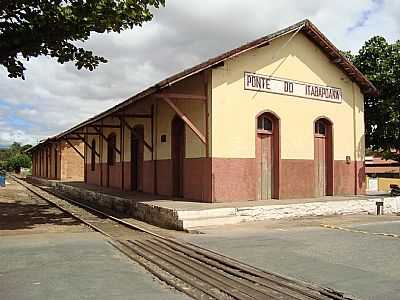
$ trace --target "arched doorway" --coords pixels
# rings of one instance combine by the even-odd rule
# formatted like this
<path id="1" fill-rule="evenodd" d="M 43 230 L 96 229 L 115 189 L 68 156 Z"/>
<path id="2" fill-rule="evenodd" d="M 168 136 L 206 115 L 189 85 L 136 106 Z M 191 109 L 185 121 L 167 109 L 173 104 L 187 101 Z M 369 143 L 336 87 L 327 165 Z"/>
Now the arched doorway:
<path id="1" fill-rule="evenodd" d="M 183 173 L 185 153 L 185 124 L 183 120 L 179 117 L 175 116 L 172 122 L 171 129 L 171 135 L 172 133 L 171 142 L 172 170 L 173 195 L 177 197 L 183 197 Z"/>
<path id="2" fill-rule="evenodd" d="M 257 117 L 256 155 L 257 171 L 257 200 L 279 199 L 279 162 L 280 158 L 279 143 L 279 119 L 273 114 L 269 112 L 265 112 Z"/>
<path id="3" fill-rule="evenodd" d="M 131 184 L 132 190 L 137 191 L 143 191 L 143 172 L 144 150 L 144 128 L 142 125 L 138 125 L 133 128 L 131 139 Z"/>
<path id="4" fill-rule="evenodd" d="M 324 118 L 318 118 L 314 123 L 314 191 L 315 197 L 329 196 L 333 195 L 333 136 L 332 123 L 328 119 Z"/>

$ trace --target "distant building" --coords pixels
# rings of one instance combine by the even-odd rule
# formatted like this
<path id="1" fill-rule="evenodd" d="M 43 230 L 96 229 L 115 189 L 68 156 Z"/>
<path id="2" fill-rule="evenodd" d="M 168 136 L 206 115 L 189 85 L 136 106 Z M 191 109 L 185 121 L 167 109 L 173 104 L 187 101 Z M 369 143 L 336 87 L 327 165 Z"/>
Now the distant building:
<path id="1" fill-rule="evenodd" d="M 380 157 L 368 156 L 365 159 L 365 170 L 367 177 L 367 191 L 372 192 L 378 191 L 382 192 L 386 192 L 390 191 L 390 184 L 396 184 L 400 185 L 400 162 L 392 160 L 385 160 Z"/>
<path id="2" fill-rule="evenodd" d="M 399 162 L 392 160 L 386 160 L 379 157 L 368 156 L 366 157 L 365 158 L 365 171 L 367 176 L 372 177 L 377 177 L 396 178 L 400 178 L 400 162 Z"/>

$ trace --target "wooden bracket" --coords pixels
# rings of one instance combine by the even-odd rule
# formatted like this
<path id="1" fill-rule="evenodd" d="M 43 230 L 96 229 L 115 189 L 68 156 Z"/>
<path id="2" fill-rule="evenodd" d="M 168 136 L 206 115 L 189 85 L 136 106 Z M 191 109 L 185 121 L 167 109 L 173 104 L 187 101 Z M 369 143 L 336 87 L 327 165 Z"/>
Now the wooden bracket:
<path id="1" fill-rule="evenodd" d="M 92 152 L 93 150 L 92 146 L 88 143 L 86 141 L 80 134 L 76 134 L 84 143 Z M 96 156 L 100 157 L 99 153 L 94 149 L 95 155 L 98 155 Z"/>
<path id="2" fill-rule="evenodd" d="M 199 138 L 205 145 L 206 143 L 206 139 L 204 135 L 201 132 L 190 120 L 173 102 L 171 99 L 164 95 L 161 95 L 162 99 L 175 111 L 178 115 L 189 127 Z"/>
<path id="3" fill-rule="evenodd" d="M 105 137 L 103 133 L 101 133 L 100 129 L 96 127 L 98 125 L 91 125 L 91 127 L 93 127 L 100 136 L 106 141 L 106 142 L 108 146 L 108 141 L 107 137 Z M 120 155 L 121 155 L 121 153 L 119 149 L 117 149 L 114 145 L 113 149 Z M 119 126 L 118 128 L 120 128 Z"/>
<path id="4" fill-rule="evenodd" d="M 71 146 L 82 159 L 84 159 L 84 155 L 77 149 L 76 148 L 67 138 L 65 138 L 66 142 L 70 145 L 68 146 Z"/>
<path id="5" fill-rule="evenodd" d="M 137 136 L 136 136 L 134 131 L 133 127 L 132 127 L 125 121 L 124 117 L 119 116 L 120 119 L 124 127 L 125 125 L 130 131 L 133 135 L 135 135 L 136 138 L 140 138 Z M 151 146 L 144 140 L 144 136 L 143 138 L 143 142 L 145 146 L 148 150 L 152 152 L 153 150 Z"/>

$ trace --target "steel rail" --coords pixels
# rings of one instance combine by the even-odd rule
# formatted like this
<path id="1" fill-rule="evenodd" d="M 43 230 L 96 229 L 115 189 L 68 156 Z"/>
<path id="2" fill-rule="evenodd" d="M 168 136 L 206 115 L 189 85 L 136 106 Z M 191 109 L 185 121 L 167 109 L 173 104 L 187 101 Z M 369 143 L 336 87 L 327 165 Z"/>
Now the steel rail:
<path id="1" fill-rule="evenodd" d="M 221 291 L 228 294 L 232 297 L 238 299 L 246 299 L 247 295 L 254 299 L 258 299 L 262 293 L 270 299 L 330 299 L 340 300 L 347 299 L 342 293 L 336 291 L 268 272 L 246 264 L 217 252 L 189 243 L 180 241 L 160 235 L 138 225 L 127 222 L 88 205 L 58 194 L 52 191 L 37 185 L 31 184 L 35 187 L 47 193 L 72 204 L 137 231 L 151 235 L 156 240 L 161 244 L 183 254 L 183 258 L 189 257 L 193 261 L 197 260 L 204 264 L 208 264 L 219 270 L 228 274 L 229 276 L 223 275 L 231 281 L 233 276 L 237 278 L 233 281 L 242 284 L 247 293 L 242 290 L 236 296 L 240 294 L 242 298 L 236 298 L 232 292 L 228 292 L 232 287 L 232 281 L 226 286 Z M 72 212 L 58 205 L 44 196 L 35 191 L 20 179 L 12 176 L 14 180 L 39 197 L 61 209 L 64 212 L 70 214 L 75 218 L 113 240 L 113 236 L 109 234 L 100 228 L 81 218 Z M 154 242 L 152 247 L 143 243 L 133 242 L 136 247 L 135 249 L 127 243 L 119 240 L 117 242 L 130 249 L 138 255 L 144 257 L 146 251 L 152 250 L 155 256 L 160 256 L 160 253 L 155 253 Z M 214 298 L 215 294 L 211 295 L 199 286 L 195 286 L 193 281 L 187 282 L 174 274 L 164 268 L 159 266 L 161 268 L 197 289 L 201 290 L 206 294 Z M 246 290 L 250 281 L 254 286 L 252 291 Z M 154 255 L 149 261 L 157 265 Z M 238 278 L 248 283 L 238 282 Z M 280 297 L 278 293 L 284 294 L 284 298 Z M 216 277 L 222 275 L 218 271 Z M 150 270 L 150 272 L 157 276 L 154 272 Z M 143 248 L 140 251 L 136 248 Z"/>
<path id="2" fill-rule="evenodd" d="M 193 258 L 206 264 L 222 270 L 229 274 L 246 280 L 253 283 L 253 288 L 257 289 L 263 292 L 278 292 L 282 294 L 290 297 L 293 299 L 304 299 L 304 296 L 309 296 L 299 292 L 293 291 L 289 289 L 286 290 L 284 286 L 277 284 L 272 281 L 266 283 L 266 282 L 258 277 L 249 274 L 240 270 L 236 267 L 228 266 L 228 265 L 209 258 L 194 251 L 183 247 L 183 246 L 171 243 L 161 240 L 157 240 L 158 245 L 164 244 L 168 248 L 181 252 Z M 314 297 L 309 297 L 312 299 L 317 299 Z"/>
<path id="3" fill-rule="evenodd" d="M 193 290 L 183 288 L 168 277 L 163 275 L 152 267 L 142 262 L 136 258 L 123 247 L 125 247 L 132 250 L 130 246 L 124 241 L 114 239 L 113 236 L 101 229 L 97 226 L 58 204 L 40 194 L 23 181 L 15 176 L 9 175 L 12 179 L 37 197 L 56 207 L 65 213 L 71 215 L 72 217 L 98 232 L 106 236 L 110 239 L 110 244 L 130 258 L 138 263 L 155 276 L 166 283 L 194 299 L 204 299 L 203 295 L 199 295 Z M 115 221 L 120 221 L 117 223 L 125 224 L 132 229 L 137 230 L 134 225 L 109 215 L 101 211 L 71 199 L 64 199 L 67 197 L 58 195 L 38 185 L 30 184 L 41 190 L 65 201 L 70 202 L 80 207 L 96 213 Z M 176 277 L 186 284 L 196 289 L 209 296 L 209 299 L 219 299 L 220 295 L 213 293 L 210 289 L 200 288 L 199 282 L 192 281 L 184 276 Z M 146 258 L 145 253 L 139 253 L 135 251 L 136 254 Z M 171 274 L 167 268 L 161 268 L 166 272 Z M 151 259 L 146 259 L 151 262 Z M 158 265 L 153 263 L 154 265 Z"/>
<path id="4" fill-rule="evenodd" d="M 204 281 L 218 289 L 225 291 L 229 295 L 236 299 L 242 300 L 259 299 L 265 299 L 265 297 L 270 295 L 261 294 L 256 291 L 251 291 L 248 287 L 244 287 L 240 282 L 232 280 L 228 277 L 222 276 L 215 270 L 207 269 L 197 263 L 192 265 L 184 258 L 180 256 L 168 254 L 164 251 L 137 241 L 128 241 L 132 244 L 141 248 L 145 251 L 149 252 L 163 260 L 167 261 L 176 267 L 193 276 L 200 280 Z"/>

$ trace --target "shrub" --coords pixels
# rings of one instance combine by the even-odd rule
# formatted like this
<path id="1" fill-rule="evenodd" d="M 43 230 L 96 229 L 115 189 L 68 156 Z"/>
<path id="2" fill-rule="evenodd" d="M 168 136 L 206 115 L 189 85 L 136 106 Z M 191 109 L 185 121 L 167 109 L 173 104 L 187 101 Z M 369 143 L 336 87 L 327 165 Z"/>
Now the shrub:
<path id="1" fill-rule="evenodd" d="M 7 164 L 7 169 L 11 171 L 16 171 L 14 172 L 19 173 L 21 168 L 30 168 L 31 166 L 31 159 L 28 155 L 24 154 L 17 154 L 8 159 Z"/>

